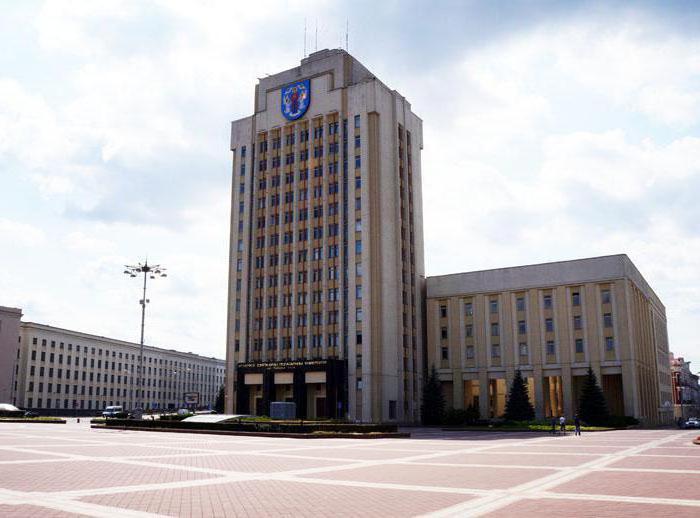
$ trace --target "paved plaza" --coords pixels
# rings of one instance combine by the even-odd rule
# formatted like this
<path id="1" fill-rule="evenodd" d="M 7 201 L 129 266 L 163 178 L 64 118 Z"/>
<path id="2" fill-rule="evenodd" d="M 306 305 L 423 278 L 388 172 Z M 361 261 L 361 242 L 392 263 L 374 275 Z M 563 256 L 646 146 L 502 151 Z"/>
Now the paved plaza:
<path id="1" fill-rule="evenodd" d="M 504 433 L 447 432 L 412 428 L 412 439 L 353 440 L 341 439 L 308 440 L 106 430 L 96 430 L 72 420 L 66 425 L 0 424 L 0 516 L 91 516 L 118 517 L 171 516 L 429 516 L 671 516 L 675 518 L 700 516 L 700 447 L 690 443 L 696 432 L 672 430 L 638 430 L 585 434 L 581 437 Z"/>

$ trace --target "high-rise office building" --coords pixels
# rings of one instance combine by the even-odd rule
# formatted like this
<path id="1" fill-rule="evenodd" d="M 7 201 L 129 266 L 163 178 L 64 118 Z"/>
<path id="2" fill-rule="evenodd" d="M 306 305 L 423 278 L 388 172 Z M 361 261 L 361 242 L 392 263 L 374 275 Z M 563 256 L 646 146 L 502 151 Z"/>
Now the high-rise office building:
<path id="1" fill-rule="evenodd" d="M 423 359 L 423 295 L 424 272 L 421 181 L 422 122 L 402 95 L 386 86 L 353 57 L 343 50 L 322 50 L 302 60 L 300 66 L 260 79 L 255 88 L 254 115 L 233 121 L 231 139 L 233 162 L 227 350 L 227 412 L 269 414 L 271 401 L 294 402 L 299 417 L 344 417 L 359 421 L 418 421 Z"/>

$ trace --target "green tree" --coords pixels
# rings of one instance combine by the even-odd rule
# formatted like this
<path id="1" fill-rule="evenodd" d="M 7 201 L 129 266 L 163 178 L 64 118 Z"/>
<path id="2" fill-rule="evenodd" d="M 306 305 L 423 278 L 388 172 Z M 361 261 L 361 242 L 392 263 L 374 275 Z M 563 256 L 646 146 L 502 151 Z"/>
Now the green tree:
<path id="1" fill-rule="evenodd" d="M 224 413 L 225 409 L 225 404 L 224 406 L 225 398 L 225 389 L 224 385 L 221 385 L 215 401 L 214 410 L 218 413 Z"/>
<path id="2" fill-rule="evenodd" d="M 534 409 L 529 399 L 528 390 L 519 368 L 515 373 L 506 404 L 504 417 L 508 420 L 515 421 L 529 421 L 534 419 L 535 415 Z"/>
<path id="3" fill-rule="evenodd" d="M 421 412 L 422 425 L 434 425 L 441 424 L 444 416 L 445 400 L 442 391 L 441 385 L 438 379 L 437 370 L 433 364 L 430 373 L 423 388 Z"/>
<path id="4" fill-rule="evenodd" d="M 582 390 L 579 405 L 579 416 L 582 421 L 590 425 L 603 425 L 607 423 L 610 417 L 605 398 L 601 388 L 598 384 L 595 374 L 590 366 L 589 367 Z"/>

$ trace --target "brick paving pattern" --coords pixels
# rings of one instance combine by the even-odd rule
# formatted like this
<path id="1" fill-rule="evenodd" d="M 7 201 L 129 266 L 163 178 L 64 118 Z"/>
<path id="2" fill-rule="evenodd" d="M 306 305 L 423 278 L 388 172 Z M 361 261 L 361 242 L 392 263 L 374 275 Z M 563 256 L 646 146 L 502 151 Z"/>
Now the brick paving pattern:
<path id="1" fill-rule="evenodd" d="M 413 438 L 372 440 L 342 439 L 299 440 L 280 438 L 212 436 L 95 429 L 71 420 L 63 426 L 0 423 L 0 517 L 59 517 L 76 516 L 121 517 L 190 516 L 194 517 L 261 516 L 289 517 L 308 516 L 532 516 L 546 514 L 583 517 L 666 516 L 677 518 L 700 516 L 700 447 L 690 443 L 697 433 L 675 430 L 634 430 L 561 436 L 503 433 L 447 432 L 431 429 L 411 429 Z"/>

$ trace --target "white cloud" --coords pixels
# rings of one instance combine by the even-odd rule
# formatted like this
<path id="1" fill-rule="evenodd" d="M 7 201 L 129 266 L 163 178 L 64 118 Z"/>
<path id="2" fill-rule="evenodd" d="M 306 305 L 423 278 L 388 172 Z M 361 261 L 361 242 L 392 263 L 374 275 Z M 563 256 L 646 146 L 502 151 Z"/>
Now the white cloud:
<path id="1" fill-rule="evenodd" d="M 623 131 L 614 130 L 601 133 L 582 132 L 546 137 L 543 142 L 544 158 L 542 172 L 546 182 L 571 182 L 574 186 L 584 184 L 610 197 L 623 200 L 636 198 L 656 187 L 660 182 L 665 183 L 671 180 L 681 180 L 700 173 L 700 138 L 686 137 L 662 146 L 649 138 L 636 145 L 627 140 Z"/>
<path id="2" fill-rule="evenodd" d="M 65 235 L 64 242 L 68 248 L 78 251 L 96 253 L 102 254 L 115 252 L 116 244 L 111 240 L 87 234 L 81 231 L 75 231 Z"/>
<path id="3" fill-rule="evenodd" d="M 4 218 L 0 218 L 0 242 L 2 242 L 4 247 L 11 247 L 14 245 L 21 245 L 33 247 L 43 244 L 46 239 L 45 233 L 40 229 L 30 224 L 14 221 Z"/>
<path id="4" fill-rule="evenodd" d="M 607 23 L 579 23 L 559 29 L 550 30 L 542 34 L 542 50 L 555 56 L 557 68 L 564 74 L 600 95 L 613 100 L 617 105 L 641 112 L 657 121 L 665 123 L 690 125 L 697 122 L 700 111 L 700 40 L 697 36 L 681 38 L 670 34 L 661 34 L 651 25 L 633 21 L 617 21 L 613 24 Z"/>

